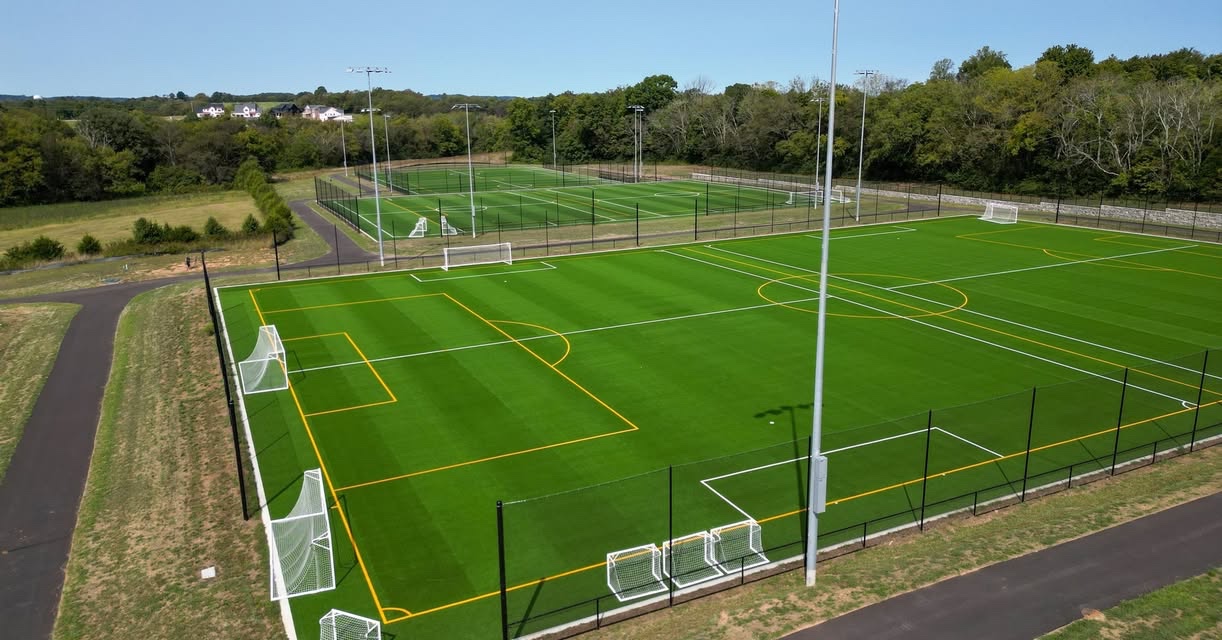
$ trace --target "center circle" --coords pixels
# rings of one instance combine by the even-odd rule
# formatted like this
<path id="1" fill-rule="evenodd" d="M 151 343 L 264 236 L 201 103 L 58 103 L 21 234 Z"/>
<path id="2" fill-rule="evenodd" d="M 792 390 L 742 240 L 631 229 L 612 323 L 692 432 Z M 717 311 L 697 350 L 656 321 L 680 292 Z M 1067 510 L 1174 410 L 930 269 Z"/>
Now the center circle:
<path id="1" fill-rule="evenodd" d="M 968 296 L 960 290 L 947 284 L 913 277 L 890 274 L 854 273 L 836 274 L 843 277 L 900 279 L 914 283 L 937 286 L 955 293 L 961 300 L 956 304 L 946 304 L 944 309 L 933 311 L 917 308 L 915 304 L 925 302 L 912 297 L 904 302 L 903 297 L 898 301 L 883 297 L 883 293 L 893 293 L 875 285 L 850 283 L 846 285 L 829 283 L 829 289 L 847 290 L 860 294 L 864 293 L 855 287 L 863 287 L 879 292 L 865 295 L 876 299 L 880 305 L 885 304 L 892 306 L 899 304 L 902 308 L 907 308 L 909 312 L 898 311 L 894 313 L 873 313 L 855 314 L 828 312 L 827 316 L 867 319 L 911 319 L 944 315 L 963 308 L 969 303 Z M 801 274 L 769 280 L 757 288 L 757 295 L 770 303 L 804 313 L 817 313 L 816 309 L 807 309 L 792 303 L 782 302 L 769 297 L 765 291 L 769 286 L 794 281 L 818 282 L 818 274 Z"/>

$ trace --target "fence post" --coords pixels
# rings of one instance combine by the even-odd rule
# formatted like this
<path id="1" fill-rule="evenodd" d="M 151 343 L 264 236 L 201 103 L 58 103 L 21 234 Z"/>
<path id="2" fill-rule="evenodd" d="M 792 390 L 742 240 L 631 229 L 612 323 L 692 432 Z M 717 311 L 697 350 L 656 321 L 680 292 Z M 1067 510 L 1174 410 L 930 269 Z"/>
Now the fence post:
<path id="1" fill-rule="evenodd" d="M 925 515 L 926 496 L 930 450 L 932 427 L 932 410 L 929 410 L 927 417 L 927 436 L 925 446 L 925 452 L 924 465 L 922 477 L 922 493 L 919 526 L 919 530 L 923 531 Z"/>
<path id="2" fill-rule="evenodd" d="M 509 635 L 507 601 L 506 558 L 504 538 L 503 504 L 501 500 L 496 501 L 497 535 L 499 570 L 499 580 L 501 628 L 501 634 L 502 640 L 509 640 Z"/>
<path id="3" fill-rule="evenodd" d="M 273 242 L 274 260 L 276 272 L 276 278 L 278 282 L 281 278 L 279 260 L 278 255 L 278 239 L 274 227 L 272 230 Z"/>
<path id="4" fill-rule="evenodd" d="M 230 388 L 229 372 L 225 364 L 225 358 L 221 338 L 220 324 L 217 320 L 217 314 L 205 258 L 205 252 L 200 251 L 200 262 L 203 272 L 206 296 L 215 339 L 226 398 L 232 438 L 234 447 L 243 517 L 244 520 L 249 520 L 249 515 L 244 478 L 244 472 L 236 414 Z"/>
<path id="5" fill-rule="evenodd" d="M 1061 210 L 1062 198 L 1058 194 L 1054 219 L 1054 223 L 1059 224 L 1059 219 Z"/>
<path id="6" fill-rule="evenodd" d="M 1210 351 L 1206 349 L 1202 367 L 1193 424 L 1192 432 L 1190 440 L 1190 452 L 1194 451 L 1195 445 L 1195 439 L 1198 425 L 1200 409 L 1204 384 L 1206 376 L 1208 361 Z"/>
<path id="7" fill-rule="evenodd" d="M 1115 433 L 1113 454 L 1112 458 L 1111 473 L 1114 476 L 1117 463 L 1118 450 L 1120 431 L 1123 420 L 1123 414 L 1125 399 L 1127 388 L 1127 381 L 1129 369 L 1125 368 L 1122 383 L 1122 391 L 1120 401 L 1120 405 Z"/>
<path id="8" fill-rule="evenodd" d="M 334 245 L 336 257 L 337 276 L 340 272 L 340 256 L 338 238 L 338 227 L 333 224 Z"/>
<path id="9" fill-rule="evenodd" d="M 936 216 L 940 217 L 941 213 L 942 195 L 942 185 L 940 182 L 938 185 L 937 203 L 937 207 Z"/>
<path id="10" fill-rule="evenodd" d="M 635 207 L 635 242 L 636 246 L 640 247 L 639 221 L 639 201 Z"/>
<path id="11" fill-rule="evenodd" d="M 398 270 L 397 249 L 397 235 L 395 231 L 395 222 L 393 218 L 391 220 L 392 242 L 392 251 L 394 262 L 394 268 Z"/>
<path id="12" fill-rule="evenodd" d="M 1025 494 L 1027 486 L 1032 438 L 1037 387 L 1033 387 L 1030 407 L 1029 412 L 1029 420 L 1024 467 L 1022 489 L 1020 496 L 1020 502 L 1025 502 Z"/>
<path id="13" fill-rule="evenodd" d="M 673 543 L 673 465 L 669 465 L 668 471 L 668 543 Z M 667 575 L 674 576 L 673 556 L 673 552 L 667 556 L 668 565 L 667 570 Z M 674 583 L 672 579 L 668 593 L 668 606 L 673 607 L 674 601 Z"/>

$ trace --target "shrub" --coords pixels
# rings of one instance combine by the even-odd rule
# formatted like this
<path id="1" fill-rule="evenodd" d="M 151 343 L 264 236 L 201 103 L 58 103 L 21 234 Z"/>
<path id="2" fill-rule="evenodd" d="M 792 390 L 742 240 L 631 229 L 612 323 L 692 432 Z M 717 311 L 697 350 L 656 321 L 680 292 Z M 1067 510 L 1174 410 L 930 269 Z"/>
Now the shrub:
<path id="1" fill-rule="evenodd" d="M 155 223 L 141 216 L 133 225 L 132 238 L 136 243 L 143 245 L 153 245 L 161 243 L 165 240 L 163 228 Z"/>
<path id="2" fill-rule="evenodd" d="M 96 238 L 89 234 L 85 234 L 81 239 L 76 248 L 78 254 L 88 256 L 96 255 L 102 253 L 102 245 Z"/>
<path id="3" fill-rule="evenodd" d="M 260 226 L 258 221 L 253 214 L 249 214 L 243 221 L 240 228 L 242 233 L 245 235 L 253 235 L 259 232 Z"/>
<path id="4" fill-rule="evenodd" d="M 229 231 L 213 217 L 209 217 L 205 223 L 203 229 L 204 235 L 209 238 L 223 238 L 229 235 Z"/>
<path id="5" fill-rule="evenodd" d="M 171 228 L 167 223 L 164 227 L 164 234 L 166 242 L 177 243 L 191 243 L 197 241 L 200 237 L 198 233 L 189 226 L 183 225 Z"/>
<path id="6" fill-rule="evenodd" d="M 62 258 L 65 252 L 64 246 L 59 242 L 44 236 L 39 236 L 33 240 L 11 247 L 5 251 L 4 257 L 10 268 L 14 268 L 31 262 L 56 260 Z"/>

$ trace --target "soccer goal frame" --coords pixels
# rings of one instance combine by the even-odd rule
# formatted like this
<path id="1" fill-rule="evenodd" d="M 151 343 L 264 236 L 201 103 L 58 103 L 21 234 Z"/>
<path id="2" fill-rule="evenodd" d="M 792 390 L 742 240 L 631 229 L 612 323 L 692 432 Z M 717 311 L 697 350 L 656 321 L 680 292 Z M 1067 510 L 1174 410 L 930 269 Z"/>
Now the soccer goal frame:
<path id="1" fill-rule="evenodd" d="M 608 553 L 606 557 L 607 583 L 613 595 L 622 603 L 648 596 L 667 592 L 668 589 L 664 581 L 662 563 L 662 551 L 654 544 L 640 546 Z"/>
<path id="2" fill-rule="evenodd" d="M 413 229 L 409 234 L 409 238 L 417 238 L 426 237 L 428 230 L 428 218 L 421 217 L 417 221 Z"/>
<path id="3" fill-rule="evenodd" d="M 451 268 L 458 266 L 469 266 L 473 265 L 501 263 L 512 265 L 512 248 L 509 242 L 495 244 L 466 246 L 443 247 L 443 262 L 442 269 L 447 271 Z"/>
<path id="4" fill-rule="evenodd" d="M 717 565 L 724 573 L 729 574 L 765 565 L 770 562 L 763 550 L 762 539 L 762 528 L 754 519 L 747 520 L 713 528 L 708 531 L 712 537 L 713 559 Z"/>
<path id="5" fill-rule="evenodd" d="M 665 542 L 662 549 L 663 572 L 677 588 L 681 589 L 723 576 L 714 556 L 713 539 L 709 532 L 701 531 Z"/>
<path id="6" fill-rule="evenodd" d="M 242 391 L 244 395 L 284 390 L 288 388 L 288 379 L 284 345 L 274 324 L 259 327 L 257 342 L 248 358 L 238 363 Z"/>
<path id="7" fill-rule="evenodd" d="M 980 220 L 1003 224 L 1015 224 L 1018 220 L 1018 207 L 1012 204 L 997 202 L 987 202 L 984 214 L 979 218 Z"/>
<path id="8" fill-rule="evenodd" d="M 335 572 L 329 516 L 320 468 L 304 472 L 300 495 L 290 513 L 285 517 L 270 521 L 271 600 L 276 601 L 335 589 Z"/>
<path id="9" fill-rule="evenodd" d="M 320 640 L 381 640 L 381 623 L 375 620 L 336 609 L 332 609 L 319 620 L 320 630 Z"/>

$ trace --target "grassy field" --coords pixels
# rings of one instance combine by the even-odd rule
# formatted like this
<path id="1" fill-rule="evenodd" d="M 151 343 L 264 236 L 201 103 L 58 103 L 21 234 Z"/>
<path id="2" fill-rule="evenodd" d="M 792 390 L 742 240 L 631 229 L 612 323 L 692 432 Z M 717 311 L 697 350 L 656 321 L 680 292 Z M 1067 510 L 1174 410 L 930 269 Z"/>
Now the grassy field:
<path id="1" fill-rule="evenodd" d="M 817 237 L 797 235 L 434 272 L 224 289 L 221 298 L 236 358 L 249 354 L 258 324 L 276 324 L 289 352 L 290 391 L 245 397 L 265 486 L 272 488 L 272 516 L 283 516 L 295 498 L 302 470 L 322 465 L 332 500 L 337 562 L 343 567 L 338 591 L 293 602 L 299 633 L 317 634 L 317 617 L 333 606 L 385 619 L 391 632 L 479 638 L 497 623 L 494 501 L 504 499 L 511 620 L 536 616 L 560 606 L 607 596 L 605 553 L 749 518 L 759 521 L 773 560 L 793 554 L 800 539 L 809 390 Z M 1220 344 L 1219 247 L 1031 224 L 1003 227 L 962 218 L 836 231 L 834 246 L 825 447 L 833 462 L 828 511 L 820 523 L 829 544 L 858 534 L 835 530 L 873 519 L 877 530 L 914 521 L 914 501 L 950 509 L 1013 492 L 1027 469 L 1035 484 L 1052 481 L 1066 464 L 1078 463 L 1080 472 L 1106 467 L 1112 452 L 1187 433 L 1195 422 L 1212 435 L 1222 423 L 1222 363 L 1210 359 L 1202 407 L 1194 409 L 1205 349 Z M 576 609 L 514 627 L 521 634 L 591 612 Z M 1036 416 L 1028 421 L 1033 386 L 1040 387 Z M 928 449 L 929 482 L 922 482 L 922 462 Z"/>
<path id="2" fill-rule="evenodd" d="M 266 551 L 258 520 L 242 521 L 225 405 L 202 285 L 194 284 L 163 288 L 137 297 L 123 314 L 117 334 L 115 353 L 86 488 L 79 514 L 54 637 L 64 639 L 116 635 L 155 638 L 272 638 L 281 636 L 278 609 L 267 601 Z M 199 570 L 216 565 L 217 578 L 201 581 Z"/>
<path id="3" fill-rule="evenodd" d="M 1158 590 L 1146 595 L 1120 604 L 1103 612 L 1093 612 L 1089 616 L 1044 637 L 1057 640 L 1086 640 L 1094 638 L 1126 638 L 1136 640 L 1173 640 L 1187 638 L 1222 638 L 1222 569 L 1214 569 L 1202 575 Z"/>
<path id="4" fill-rule="evenodd" d="M 71 320 L 79 309 L 79 305 L 63 304 L 28 304 L 24 305 L 0 305 L 0 379 L 5 381 L 0 387 L 0 483 L 2 481 L 27 419 L 55 361 L 62 339 Z"/>

